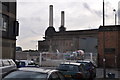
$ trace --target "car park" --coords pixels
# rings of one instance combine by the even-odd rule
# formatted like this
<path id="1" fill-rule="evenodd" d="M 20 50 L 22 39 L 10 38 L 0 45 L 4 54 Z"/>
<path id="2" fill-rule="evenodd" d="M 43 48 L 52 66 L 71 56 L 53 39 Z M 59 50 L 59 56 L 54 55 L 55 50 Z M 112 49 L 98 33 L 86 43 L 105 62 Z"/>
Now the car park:
<path id="1" fill-rule="evenodd" d="M 17 67 L 15 63 L 12 59 L 0 59 L 0 75 L 4 76 L 5 75 L 10 72 L 17 69 Z"/>
<path id="2" fill-rule="evenodd" d="M 10 73 L 3 78 L 3 80 L 65 80 L 65 78 L 61 73 L 61 72 L 57 70 L 45 69 L 40 68 L 28 67 L 22 67 L 24 68 L 19 68 L 19 69 Z"/>
<path id="3" fill-rule="evenodd" d="M 75 62 L 79 63 L 84 64 L 85 67 L 84 67 L 86 71 L 89 71 L 90 75 L 90 80 L 92 77 L 92 79 L 96 77 L 96 66 L 92 61 L 86 60 L 79 60 Z"/>
<path id="4" fill-rule="evenodd" d="M 86 71 L 85 72 L 83 67 L 85 66 L 83 64 L 70 62 L 64 62 L 66 63 L 61 63 L 56 69 L 62 72 L 64 76 L 65 76 L 67 80 L 78 80 L 87 79 L 88 78 L 90 74 Z"/>

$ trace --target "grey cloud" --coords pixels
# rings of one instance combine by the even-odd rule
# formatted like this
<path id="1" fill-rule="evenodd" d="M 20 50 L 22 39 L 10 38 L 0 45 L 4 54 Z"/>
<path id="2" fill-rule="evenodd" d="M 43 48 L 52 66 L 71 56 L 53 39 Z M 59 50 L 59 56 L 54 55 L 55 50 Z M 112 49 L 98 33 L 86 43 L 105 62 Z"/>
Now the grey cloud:
<path id="1" fill-rule="evenodd" d="M 96 14 L 98 17 L 101 17 L 102 13 L 103 12 L 99 10 L 95 10 L 90 7 L 87 3 L 83 3 L 84 8 L 91 12 L 92 13 Z"/>
<path id="2" fill-rule="evenodd" d="M 98 11 L 94 10 L 95 14 L 99 16 L 100 18 L 102 15 L 102 11 Z"/>
<path id="3" fill-rule="evenodd" d="M 85 8 L 90 11 L 92 11 L 90 7 L 87 3 L 83 3 L 84 8 Z"/>
<path id="4" fill-rule="evenodd" d="M 40 33 L 35 32 L 37 31 L 31 30 L 30 30 L 32 33 L 36 35 Z"/>

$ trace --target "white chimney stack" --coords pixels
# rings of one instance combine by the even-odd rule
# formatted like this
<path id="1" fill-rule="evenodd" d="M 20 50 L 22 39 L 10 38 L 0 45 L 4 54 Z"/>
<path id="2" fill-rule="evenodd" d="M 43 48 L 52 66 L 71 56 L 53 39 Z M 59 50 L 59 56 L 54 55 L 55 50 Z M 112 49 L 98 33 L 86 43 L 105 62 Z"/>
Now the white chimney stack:
<path id="1" fill-rule="evenodd" d="M 49 14 L 49 27 L 53 27 L 53 5 L 50 5 Z"/>
<path id="2" fill-rule="evenodd" d="M 65 27 L 64 26 L 64 11 L 61 11 L 61 26 Z"/>

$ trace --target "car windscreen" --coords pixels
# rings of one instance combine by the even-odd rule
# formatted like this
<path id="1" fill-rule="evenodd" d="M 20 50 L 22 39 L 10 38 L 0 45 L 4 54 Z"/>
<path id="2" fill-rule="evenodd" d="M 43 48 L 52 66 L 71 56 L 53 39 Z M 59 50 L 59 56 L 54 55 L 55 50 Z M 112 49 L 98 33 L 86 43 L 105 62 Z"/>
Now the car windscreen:
<path id="1" fill-rule="evenodd" d="M 77 63 L 81 63 L 86 65 L 88 63 L 86 62 L 77 61 Z"/>
<path id="2" fill-rule="evenodd" d="M 79 66 L 74 65 L 70 64 L 60 64 L 58 68 L 57 67 L 58 70 L 67 71 L 72 71 L 76 72 L 81 71 Z"/>
<path id="3" fill-rule="evenodd" d="M 9 74 L 5 77 L 4 76 L 3 80 L 46 80 L 47 76 L 47 74 L 38 72 L 24 71 L 15 71 Z"/>
<path id="4" fill-rule="evenodd" d="M 79 62 L 78 60 L 78 63 L 84 64 L 84 68 L 88 70 L 89 69 L 95 66 L 90 62 Z"/>

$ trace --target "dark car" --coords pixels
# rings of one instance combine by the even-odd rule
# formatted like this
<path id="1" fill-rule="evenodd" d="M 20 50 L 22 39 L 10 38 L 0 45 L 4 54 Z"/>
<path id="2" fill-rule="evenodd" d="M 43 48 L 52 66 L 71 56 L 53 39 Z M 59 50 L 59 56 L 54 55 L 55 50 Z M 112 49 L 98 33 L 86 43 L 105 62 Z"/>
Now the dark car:
<path id="1" fill-rule="evenodd" d="M 25 68 L 20 68 L 17 70 L 10 73 L 3 78 L 3 80 L 65 80 L 65 77 L 61 74 L 62 73 L 57 70 L 43 69 L 39 68 L 27 67 L 23 67 Z"/>
<path id="2" fill-rule="evenodd" d="M 0 74 L 2 77 L 8 73 L 12 71 L 17 69 L 17 67 L 15 63 L 12 59 L 0 59 Z"/>
<path id="3" fill-rule="evenodd" d="M 77 63 L 80 63 L 85 65 L 85 67 L 84 67 L 87 72 L 88 70 L 90 74 L 90 78 L 89 76 L 90 80 L 92 77 L 92 79 L 96 77 L 96 66 L 92 61 L 84 60 L 78 60 Z"/>
<path id="4" fill-rule="evenodd" d="M 26 60 L 16 60 L 17 68 L 26 67 L 40 67 L 32 61 Z"/>
<path id="5" fill-rule="evenodd" d="M 83 67 L 85 66 L 79 63 L 67 62 L 60 64 L 56 69 L 62 72 L 64 76 L 65 76 L 67 80 L 81 80 L 86 78 L 87 79 L 88 78 L 90 74 L 88 72 L 88 75 L 86 70 L 85 72 Z"/>

